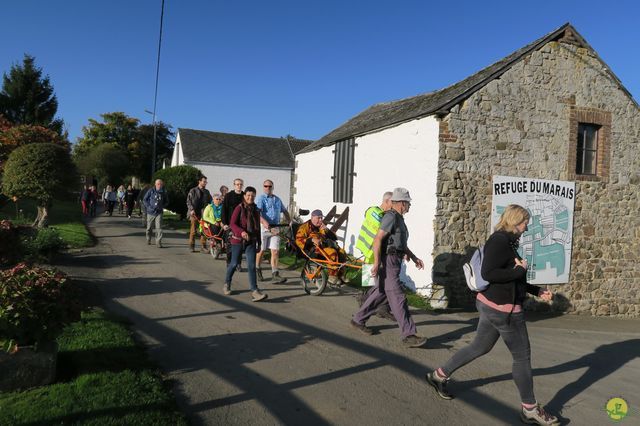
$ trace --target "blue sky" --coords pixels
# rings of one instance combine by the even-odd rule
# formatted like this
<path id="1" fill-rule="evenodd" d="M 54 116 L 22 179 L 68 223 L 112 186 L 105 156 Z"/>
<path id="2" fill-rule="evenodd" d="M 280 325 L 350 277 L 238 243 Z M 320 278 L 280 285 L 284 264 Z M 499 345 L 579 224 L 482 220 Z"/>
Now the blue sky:
<path id="1" fill-rule="evenodd" d="M 178 127 L 278 137 L 287 135 L 316 140 L 373 103 L 398 99 L 449 86 L 570 21 L 615 73 L 637 101 L 640 97 L 639 66 L 640 2 L 624 0 L 606 3 L 591 1 L 459 1 L 455 2 L 401 1 L 333 1 L 272 0 L 268 1 L 166 0 L 157 113 L 159 119 Z M 143 111 L 152 109 L 161 0 L 24 0 L 3 3 L 0 30 L 0 72 L 6 72 L 28 52 L 52 79 L 59 102 L 59 116 L 64 119 L 73 141 L 88 120 L 106 112 L 121 111 L 150 123 L 152 117 Z"/>

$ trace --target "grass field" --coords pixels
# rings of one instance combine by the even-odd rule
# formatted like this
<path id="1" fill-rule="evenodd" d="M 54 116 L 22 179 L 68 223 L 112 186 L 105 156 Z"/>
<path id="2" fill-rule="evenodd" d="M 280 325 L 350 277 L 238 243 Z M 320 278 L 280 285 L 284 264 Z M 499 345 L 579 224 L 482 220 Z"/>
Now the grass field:
<path id="1" fill-rule="evenodd" d="M 99 309 L 83 312 L 82 320 L 67 327 L 59 338 L 58 377 L 54 384 L 20 392 L 0 393 L 0 425 L 23 424 L 48 424 L 127 425 L 131 424 L 146 425 L 187 425 L 186 419 L 178 410 L 173 397 L 156 368 L 148 359 L 143 349 L 135 343 L 131 333 L 123 323 Z"/>
<path id="2" fill-rule="evenodd" d="M 82 215 L 80 205 L 70 201 L 54 201 L 50 214 L 49 221 L 49 226 L 56 229 L 69 248 L 78 248 L 87 247 L 93 245 L 93 239 L 82 221 Z M 17 205 L 10 201 L 0 209 L 0 219 L 9 219 L 14 223 L 20 225 L 29 225 L 34 221 L 37 214 L 37 206 L 34 200 L 25 199 L 19 200 Z"/>

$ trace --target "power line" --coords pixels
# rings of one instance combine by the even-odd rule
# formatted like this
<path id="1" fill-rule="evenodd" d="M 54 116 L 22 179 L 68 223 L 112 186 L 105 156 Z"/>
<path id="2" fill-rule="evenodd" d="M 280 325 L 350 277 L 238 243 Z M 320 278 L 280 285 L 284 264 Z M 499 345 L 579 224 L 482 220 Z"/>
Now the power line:
<path id="1" fill-rule="evenodd" d="M 157 98 L 159 75 L 160 64 L 163 23 L 164 8 L 165 0 L 162 0 L 161 7 L 160 26 L 158 47 L 157 62 L 156 70 L 155 89 L 154 93 L 153 116 L 153 138 L 152 153 L 151 176 L 152 180 L 155 172 L 156 162 L 156 139 L 157 135 L 156 114 Z"/>

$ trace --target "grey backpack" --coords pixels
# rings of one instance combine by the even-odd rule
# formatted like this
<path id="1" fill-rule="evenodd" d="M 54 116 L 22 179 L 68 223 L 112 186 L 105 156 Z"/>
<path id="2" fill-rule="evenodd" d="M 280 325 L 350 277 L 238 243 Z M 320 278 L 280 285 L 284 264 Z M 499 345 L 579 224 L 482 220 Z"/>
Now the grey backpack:
<path id="1" fill-rule="evenodd" d="M 482 278 L 481 271 L 484 254 L 484 247 L 482 244 L 473 254 L 470 260 L 463 265 L 463 269 L 467 285 L 472 292 L 482 292 L 489 286 L 489 282 Z"/>

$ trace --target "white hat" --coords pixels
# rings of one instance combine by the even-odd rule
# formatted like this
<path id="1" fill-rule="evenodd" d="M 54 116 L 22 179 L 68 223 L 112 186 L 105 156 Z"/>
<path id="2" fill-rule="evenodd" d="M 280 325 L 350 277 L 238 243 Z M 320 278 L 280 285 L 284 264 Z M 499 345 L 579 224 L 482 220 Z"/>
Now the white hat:
<path id="1" fill-rule="evenodd" d="M 391 201 L 393 201 L 397 202 L 402 201 L 411 202 L 411 198 L 407 189 L 399 187 L 394 189 L 392 194 Z"/>

